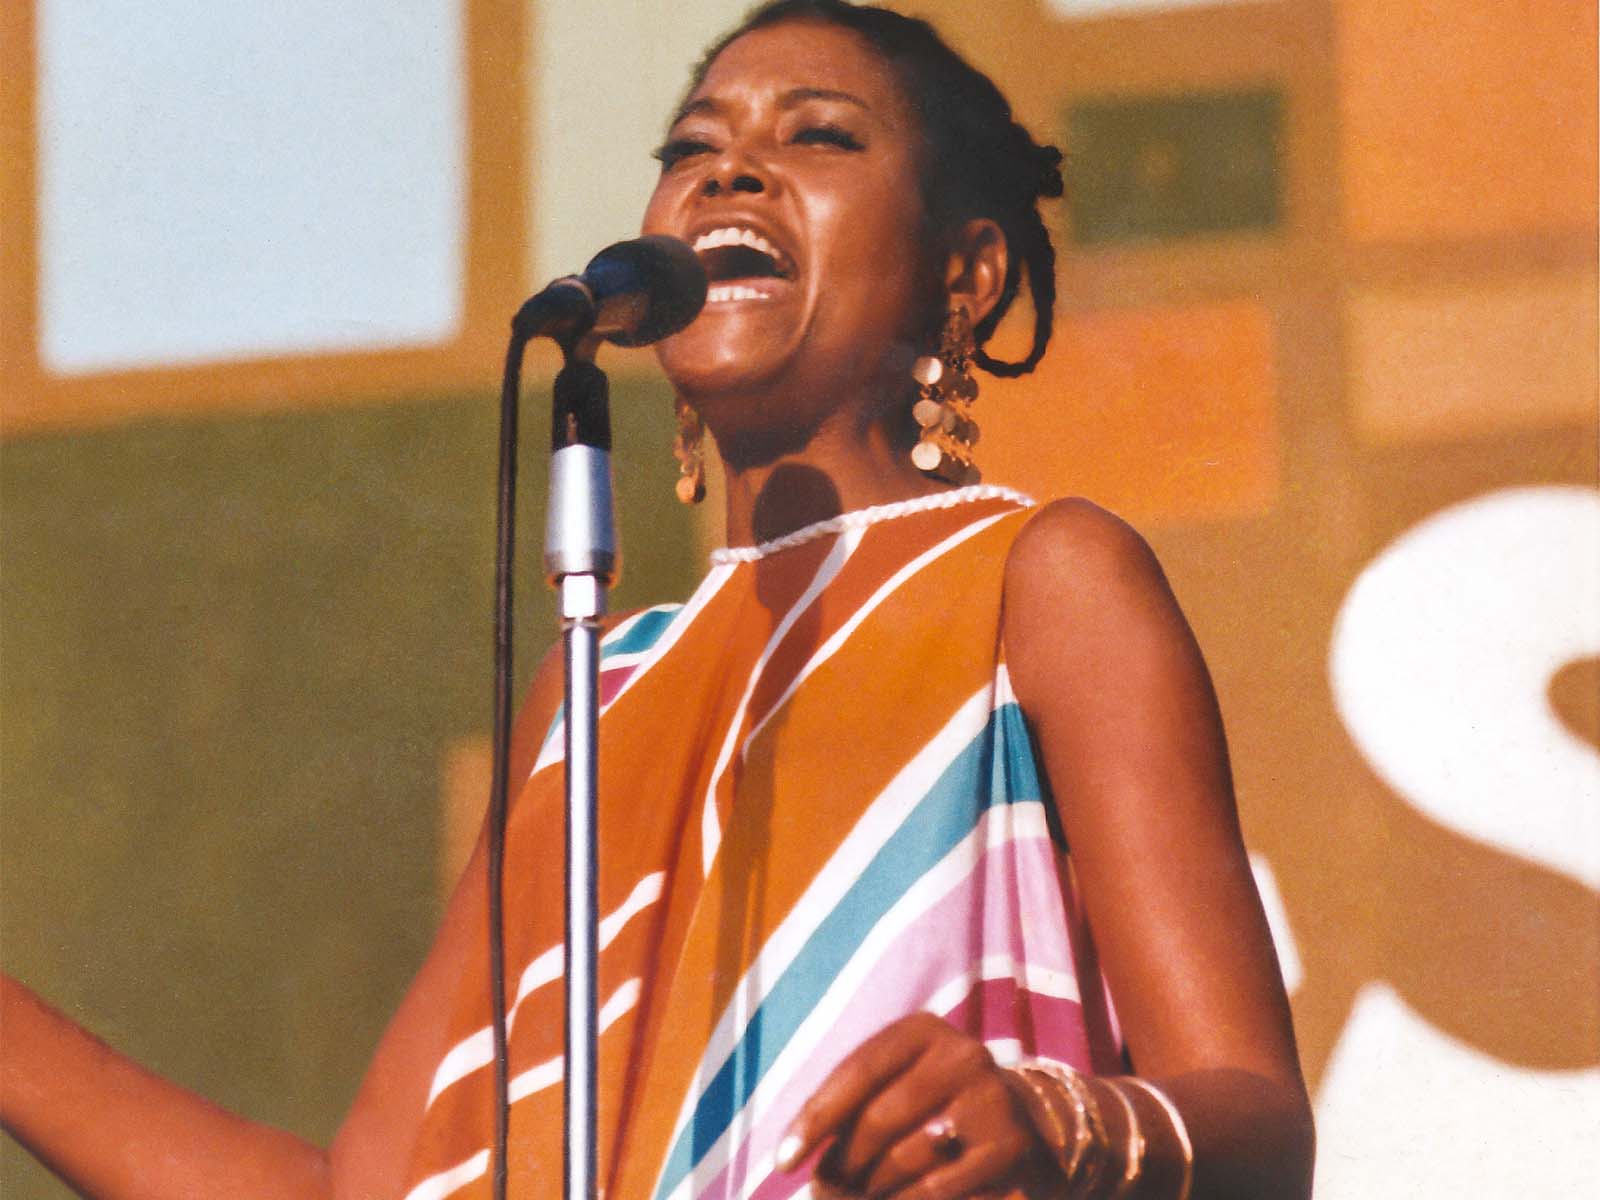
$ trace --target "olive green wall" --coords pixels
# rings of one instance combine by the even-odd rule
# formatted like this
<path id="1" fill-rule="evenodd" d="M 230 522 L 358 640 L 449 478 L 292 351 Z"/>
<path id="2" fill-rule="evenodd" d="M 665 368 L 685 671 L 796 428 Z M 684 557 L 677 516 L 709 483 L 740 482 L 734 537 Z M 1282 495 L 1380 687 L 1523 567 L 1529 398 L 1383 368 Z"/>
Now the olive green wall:
<path id="1" fill-rule="evenodd" d="M 435 877 L 444 746 L 489 727 L 496 404 L 487 395 L 268 416 L 144 423 L 111 430 L 10 440 L 0 453 L 0 962 L 123 1050 L 228 1107 L 320 1140 L 332 1133 L 384 1021 L 427 946 L 437 910 Z M 613 600 L 618 607 L 683 597 L 695 582 L 696 556 L 689 515 L 672 498 L 671 409 L 663 389 L 635 383 L 614 394 L 625 576 Z M 526 417 L 519 652 L 523 677 L 553 636 L 549 595 L 539 578 L 545 421 Z M 0 1139 L 0 1193 L 8 1200 L 67 1196 L 8 1139 Z"/>

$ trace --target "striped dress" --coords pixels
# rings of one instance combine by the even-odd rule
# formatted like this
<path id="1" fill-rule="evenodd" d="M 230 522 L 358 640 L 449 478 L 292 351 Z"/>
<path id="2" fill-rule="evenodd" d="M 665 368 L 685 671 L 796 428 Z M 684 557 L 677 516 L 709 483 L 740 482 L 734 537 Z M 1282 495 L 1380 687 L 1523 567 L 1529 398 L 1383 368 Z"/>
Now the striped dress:
<path id="1" fill-rule="evenodd" d="M 843 516 L 763 548 L 722 552 L 689 602 L 640 612 L 608 634 L 601 663 L 600 1183 L 609 1200 L 782 1200 L 806 1191 L 807 1171 L 775 1172 L 774 1149 L 800 1105 L 846 1053 L 891 1020 L 925 1009 L 982 1038 L 1002 1063 L 1030 1054 L 1090 1070 L 1116 1066 L 1116 1035 L 1028 730 L 1009 685 L 1000 633 L 1003 566 L 1030 502 L 1000 488 L 971 488 Z M 514 803 L 507 834 L 507 938 L 512 1197 L 555 1197 L 562 1167 L 562 737 L 558 721 Z M 413 1161 L 409 1200 L 489 1196 L 492 1073 L 485 966 L 460 981 L 450 1049 L 438 1066 Z"/>

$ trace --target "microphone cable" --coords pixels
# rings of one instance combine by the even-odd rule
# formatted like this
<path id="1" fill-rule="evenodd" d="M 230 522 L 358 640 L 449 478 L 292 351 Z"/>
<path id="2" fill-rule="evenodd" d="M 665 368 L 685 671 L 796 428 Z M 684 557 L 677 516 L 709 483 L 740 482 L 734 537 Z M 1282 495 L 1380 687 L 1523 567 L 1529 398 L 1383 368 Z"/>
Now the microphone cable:
<path id="1" fill-rule="evenodd" d="M 501 387 L 497 497 L 497 538 L 495 576 L 493 759 L 487 837 L 488 923 L 494 1084 L 492 1174 L 492 1200 L 506 1200 L 508 1180 L 509 1078 L 504 927 L 504 866 L 509 783 L 509 761 L 513 704 L 513 584 L 520 378 L 527 337 L 514 327 L 508 344 Z"/>

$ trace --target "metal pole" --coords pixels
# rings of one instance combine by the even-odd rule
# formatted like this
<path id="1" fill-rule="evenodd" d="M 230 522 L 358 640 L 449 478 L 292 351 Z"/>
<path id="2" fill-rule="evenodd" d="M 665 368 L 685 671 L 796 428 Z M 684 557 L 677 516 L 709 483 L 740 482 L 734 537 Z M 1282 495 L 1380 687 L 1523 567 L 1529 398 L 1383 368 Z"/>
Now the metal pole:
<path id="1" fill-rule="evenodd" d="M 565 1200 L 597 1200 L 597 956 L 597 821 L 599 616 L 603 613 L 606 592 L 593 575 L 568 575 L 560 581 L 567 705 L 565 742 L 567 815 L 566 882 L 567 887 L 565 989 L 566 1002 L 564 1098 L 566 1119 L 564 1165 Z"/>
<path id="2" fill-rule="evenodd" d="M 604 374 L 569 346 L 567 365 L 556 379 L 549 511 L 547 515 L 545 568 L 558 589 L 565 676 L 566 893 L 565 948 L 564 1195 L 567 1200 L 598 1200 L 597 1040 L 598 876 L 598 674 L 602 619 L 617 559 L 609 458 L 610 440 L 607 388 Z"/>

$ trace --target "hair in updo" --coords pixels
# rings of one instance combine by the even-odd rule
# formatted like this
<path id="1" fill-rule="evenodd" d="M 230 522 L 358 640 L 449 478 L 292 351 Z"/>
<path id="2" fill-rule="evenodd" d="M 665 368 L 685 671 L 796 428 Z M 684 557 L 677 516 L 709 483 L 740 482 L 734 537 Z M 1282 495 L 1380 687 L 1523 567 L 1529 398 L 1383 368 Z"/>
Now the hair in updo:
<path id="1" fill-rule="evenodd" d="M 1041 145 L 1014 119 L 1010 105 L 993 81 L 951 49 L 929 23 L 882 8 L 836 0 L 770 0 L 756 8 L 743 23 L 710 48 L 694 72 L 691 91 L 702 83 L 716 57 L 743 34 L 789 21 L 816 21 L 845 28 L 861 35 L 894 70 L 920 122 L 925 148 L 920 189 L 930 228 L 944 231 L 972 218 L 994 219 L 1005 235 L 1010 252 L 1000 300 L 974 331 L 977 347 L 974 363 L 997 376 L 1015 377 L 1031 371 L 1042 358 L 1051 335 L 1055 297 L 1055 250 L 1037 205 L 1040 199 L 1062 196 L 1061 152 L 1052 145 Z M 983 348 L 1019 293 L 1025 271 L 1035 314 L 1031 351 L 1018 363 L 993 360 Z"/>

